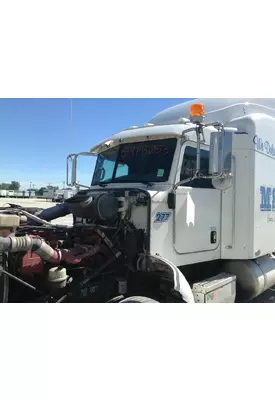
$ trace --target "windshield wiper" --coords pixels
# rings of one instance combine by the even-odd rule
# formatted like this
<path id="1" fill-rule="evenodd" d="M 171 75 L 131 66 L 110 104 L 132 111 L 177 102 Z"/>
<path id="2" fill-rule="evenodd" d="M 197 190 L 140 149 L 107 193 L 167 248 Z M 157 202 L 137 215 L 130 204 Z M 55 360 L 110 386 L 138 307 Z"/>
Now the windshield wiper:
<path id="1" fill-rule="evenodd" d="M 97 182 L 93 183 L 93 185 L 97 185 L 101 187 L 105 187 L 109 184 L 122 183 L 128 184 L 126 183 L 141 183 L 148 186 L 152 187 L 153 185 L 153 183 L 152 182 L 144 181 L 133 181 L 117 180 L 112 180 L 114 181 L 104 182 Z"/>
<path id="2" fill-rule="evenodd" d="M 144 181 L 140 181 L 140 183 L 147 185 L 151 187 L 153 186 L 153 183 L 152 182 Z"/>
<path id="3" fill-rule="evenodd" d="M 112 183 L 110 182 L 105 182 L 107 183 L 103 182 L 105 183 L 101 182 L 95 182 L 91 185 L 94 186 L 106 187 L 108 183 Z"/>
<path id="4" fill-rule="evenodd" d="M 148 181 L 141 180 L 137 181 L 133 180 L 135 181 L 118 180 L 115 180 L 111 183 L 123 183 L 127 184 L 132 183 L 141 183 L 145 185 L 150 186 L 150 187 L 153 186 L 153 183 Z"/>

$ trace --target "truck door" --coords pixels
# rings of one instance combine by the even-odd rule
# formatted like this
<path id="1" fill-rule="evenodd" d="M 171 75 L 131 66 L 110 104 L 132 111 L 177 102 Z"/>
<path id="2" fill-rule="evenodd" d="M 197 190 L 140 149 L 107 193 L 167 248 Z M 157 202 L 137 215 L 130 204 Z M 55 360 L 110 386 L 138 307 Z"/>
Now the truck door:
<path id="1" fill-rule="evenodd" d="M 174 226 L 174 245 L 175 251 L 179 254 L 183 254 L 214 250 L 219 246 L 220 236 L 221 192 L 212 187 L 211 180 L 198 179 L 178 187 L 176 194 L 176 204 Z M 196 167 L 196 144 L 185 146 L 180 176 L 181 181 L 194 175 Z M 201 150 L 201 171 L 207 173 L 208 169 L 209 155 L 208 150 Z"/>

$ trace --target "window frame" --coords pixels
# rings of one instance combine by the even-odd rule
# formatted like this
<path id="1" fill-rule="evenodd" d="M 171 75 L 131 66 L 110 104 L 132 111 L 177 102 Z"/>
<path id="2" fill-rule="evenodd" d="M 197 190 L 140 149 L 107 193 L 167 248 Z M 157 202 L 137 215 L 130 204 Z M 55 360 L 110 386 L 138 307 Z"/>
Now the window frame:
<path id="1" fill-rule="evenodd" d="M 170 181 L 173 179 L 174 175 L 174 170 L 175 162 L 177 162 L 178 156 L 178 151 L 180 150 L 179 145 L 179 141 L 177 137 L 172 136 L 170 137 L 159 137 L 141 140 L 133 141 L 126 143 L 120 143 L 113 147 L 113 148 L 118 150 L 118 157 L 119 157 L 121 150 L 121 145 L 132 144 L 136 143 L 149 142 L 169 140 L 174 140 L 175 142 L 175 146 L 174 155 L 173 155 L 169 173 L 167 179 L 165 180 L 153 181 L 152 179 L 151 183 L 155 185 L 156 184 L 170 184 Z M 119 182 L 121 181 L 112 181 L 114 182 L 109 182 L 107 183 L 114 184 L 136 184 L 141 183 L 135 181 L 131 182 L 125 181 Z M 96 185 L 98 181 L 94 182 L 95 173 L 97 164 L 97 161 L 96 161 L 92 179 L 91 186 L 95 186 Z M 114 171 L 113 169 L 112 180 L 113 178 L 114 180 L 117 173 L 118 167 L 118 163 L 116 160 Z M 109 150 L 105 150 L 98 154 L 98 156 L 102 153 Z M 105 183 L 105 180 L 100 183 Z"/>

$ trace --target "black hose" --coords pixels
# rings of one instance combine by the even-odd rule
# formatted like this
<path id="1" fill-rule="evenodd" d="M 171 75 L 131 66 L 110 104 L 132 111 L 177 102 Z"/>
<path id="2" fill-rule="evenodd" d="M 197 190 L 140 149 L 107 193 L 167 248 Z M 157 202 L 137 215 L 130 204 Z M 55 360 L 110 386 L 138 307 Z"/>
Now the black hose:
<path id="1" fill-rule="evenodd" d="M 35 215 L 42 219 L 46 221 L 50 221 L 58 218 L 63 217 L 70 214 L 72 212 L 70 212 L 66 203 L 61 203 L 63 204 L 58 204 L 54 206 L 43 210 L 43 211 Z"/>

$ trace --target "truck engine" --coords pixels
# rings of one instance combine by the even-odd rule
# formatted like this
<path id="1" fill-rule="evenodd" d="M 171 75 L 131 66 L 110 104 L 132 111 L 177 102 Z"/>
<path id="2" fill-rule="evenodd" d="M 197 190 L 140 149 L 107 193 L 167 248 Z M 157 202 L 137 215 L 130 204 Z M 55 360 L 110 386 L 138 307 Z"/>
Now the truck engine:
<path id="1" fill-rule="evenodd" d="M 150 293 L 156 285 L 156 293 L 160 293 L 160 282 L 155 275 L 150 279 L 146 276 L 146 284 L 143 281 L 143 271 L 138 269 L 140 254 L 145 254 L 148 244 L 147 227 L 138 230 L 131 221 L 131 210 L 133 206 L 148 209 L 149 199 L 144 191 L 140 190 L 122 191 L 114 191 L 110 192 L 104 189 L 100 191 L 86 190 L 81 191 L 63 203 L 39 212 L 32 213 L 22 207 L 15 205 L 0 210 L 0 266 L 0 294 L 5 302 L 102 302 L 115 301 L 126 295 L 135 295 L 137 291 L 140 296 L 141 288 L 146 294 L 146 286 L 150 285 Z M 50 220 L 69 214 L 73 214 L 73 226 L 54 225 Z"/>

